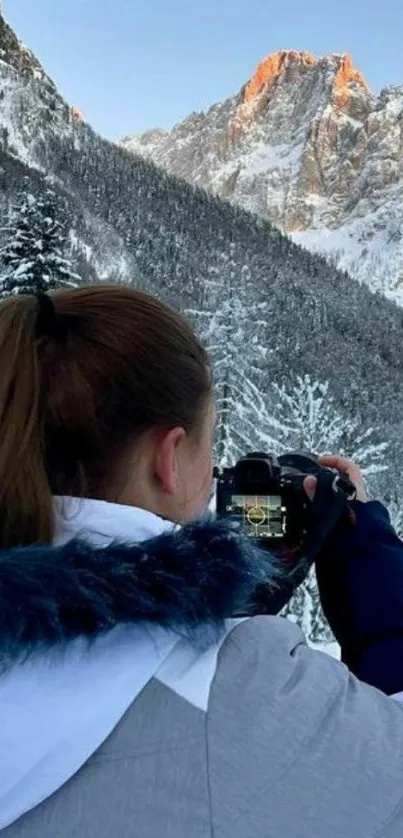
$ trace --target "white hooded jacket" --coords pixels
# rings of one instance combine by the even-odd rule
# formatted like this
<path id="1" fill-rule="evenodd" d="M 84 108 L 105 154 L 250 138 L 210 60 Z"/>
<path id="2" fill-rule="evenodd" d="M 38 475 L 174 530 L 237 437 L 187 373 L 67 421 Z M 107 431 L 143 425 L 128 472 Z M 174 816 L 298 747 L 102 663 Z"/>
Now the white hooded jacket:
<path id="1" fill-rule="evenodd" d="M 26 662 L 16 666 L 0 679 L 0 830 L 51 795 L 73 775 L 108 736 L 147 683 L 170 657 L 170 681 L 178 679 L 178 666 L 171 654 L 180 641 L 178 634 L 153 624 L 121 624 L 89 644 L 85 638 L 78 638 L 61 649 L 45 650 Z M 174 525 L 143 509 L 94 500 L 67 498 L 56 498 L 55 502 L 56 526 L 55 546 L 60 546 L 77 537 L 99 547 L 118 541 L 127 543 L 140 542 L 174 530 Z M 185 655 L 182 641 L 179 666 L 182 680 L 186 672 L 201 656 L 187 644 Z M 204 664 L 212 674 L 219 647 L 216 643 Z M 234 623 L 229 621 L 228 631 Z"/>

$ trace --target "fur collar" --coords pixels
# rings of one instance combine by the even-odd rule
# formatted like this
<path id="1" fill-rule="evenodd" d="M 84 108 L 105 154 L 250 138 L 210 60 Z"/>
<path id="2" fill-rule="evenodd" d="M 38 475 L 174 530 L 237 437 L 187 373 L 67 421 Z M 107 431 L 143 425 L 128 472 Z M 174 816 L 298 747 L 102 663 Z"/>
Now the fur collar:
<path id="1" fill-rule="evenodd" d="M 178 531 L 166 533 L 132 546 L 115 543 L 102 549 L 96 548 L 80 540 L 74 540 L 61 547 L 42 545 L 14 549 L 0 553 L 0 663 L 3 669 L 39 648 L 53 646 L 81 635 L 93 638 L 120 623 L 147 620 L 172 628 L 188 635 L 194 633 L 201 624 L 219 628 L 225 618 L 248 608 L 257 585 L 274 580 L 277 573 L 273 559 L 269 554 L 255 548 L 224 522 L 191 524 Z"/>

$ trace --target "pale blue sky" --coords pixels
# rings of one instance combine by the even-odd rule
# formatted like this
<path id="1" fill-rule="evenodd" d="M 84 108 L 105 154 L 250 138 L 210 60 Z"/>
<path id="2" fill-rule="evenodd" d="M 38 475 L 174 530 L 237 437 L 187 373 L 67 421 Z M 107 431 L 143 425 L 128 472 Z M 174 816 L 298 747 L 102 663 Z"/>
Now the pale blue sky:
<path id="1" fill-rule="evenodd" d="M 403 84 L 403 0 L 278 0 L 2 0 L 3 12 L 20 37 L 36 54 L 68 100 L 83 110 L 87 119 L 98 131 L 112 138 L 158 126 L 169 127 L 194 110 L 204 109 L 215 102 L 236 92 L 251 74 L 259 61 L 267 54 L 281 48 L 306 49 L 320 55 L 330 52 L 350 52 L 358 68 L 362 70 L 376 91 L 388 84 Z"/>

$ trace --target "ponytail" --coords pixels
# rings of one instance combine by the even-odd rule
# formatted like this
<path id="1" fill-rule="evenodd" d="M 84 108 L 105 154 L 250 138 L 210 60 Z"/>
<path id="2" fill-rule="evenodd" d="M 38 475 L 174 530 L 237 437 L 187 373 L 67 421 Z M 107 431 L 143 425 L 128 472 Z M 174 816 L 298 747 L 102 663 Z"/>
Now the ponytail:
<path id="1" fill-rule="evenodd" d="M 36 336 L 38 306 L 35 296 L 22 296 L 7 299 L 0 304 L 0 548 L 32 543 L 51 541 L 53 528 L 52 497 L 46 470 L 44 438 L 44 421 L 41 402 L 41 373 Z"/>
<path id="2" fill-rule="evenodd" d="M 116 497 L 116 487 L 126 478 L 125 465 L 128 450 L 147 430 L 182 426 L 188 433 L 202 429 L 211 389 L 211 377 L 208 357 L 193 331 L 180 315 L 158 300 L 129 286 L 99 285 L 57 291 L 50 297 L 22 295 L 9 298 L 0 304 L 0 548 L 51 541 L 54 529 L 52 495 L 107 499 Z"/>

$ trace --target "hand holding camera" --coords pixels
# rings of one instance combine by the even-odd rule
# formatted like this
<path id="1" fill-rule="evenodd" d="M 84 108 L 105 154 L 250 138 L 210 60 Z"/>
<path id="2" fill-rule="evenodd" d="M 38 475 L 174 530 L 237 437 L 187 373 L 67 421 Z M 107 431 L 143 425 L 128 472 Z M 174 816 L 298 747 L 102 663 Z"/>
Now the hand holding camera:
<path id="1" fill-rule="evenodd" d="M 331 455 L 319 456 L 319 464 L 326 468 L 334 470 L 347 476 L 356 489 L 356 500 L 363 502 L 367 502 L 367 496 L 363 478 L 360 468 L 352 461 L 341 456 Z M 317 483 L 316 478 L 312 476 L 308 476 L 304 482 L 304 488 L 309 499 L 313 501 Z"/>

